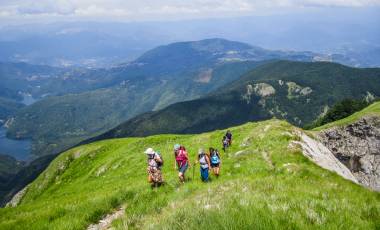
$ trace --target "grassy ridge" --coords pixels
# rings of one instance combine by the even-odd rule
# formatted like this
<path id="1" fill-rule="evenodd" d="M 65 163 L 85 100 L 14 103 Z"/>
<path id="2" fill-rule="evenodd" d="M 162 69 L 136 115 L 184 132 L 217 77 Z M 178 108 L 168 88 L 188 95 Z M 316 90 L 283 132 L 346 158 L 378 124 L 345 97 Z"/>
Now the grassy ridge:
<path id="1" fill-rule="evenodd" d="M 154 228 L 165 229 L 233 228 L 250 229 L 265 229 L 269 228 L 300 229 L 310 228 L 319 229 L 375 229 L 380 227 L 380 194 L 367 190 L 315 165 L 303 156 L 298 147 L 290 147 L 289 142 L 298 138 L 292 133 L 296 128 L 285 122 L 277 120 L 270 120 L 264 122 L 250 123 L 231 129 L 234 135 L 234 144 L 227 154 L 223 154 L 222 177 L 218 179 L 214 178 L 211 183 L 205 184 L 199 181 L 199 167 L 195 167 L 195 178 L 181 187 L 177 181 L 177 174 L 173 168 L 172 146 L 176 143 L 184 144 L 188 149 L 193 162 L 198 147 L 220 146 L 220 139 L 225 130 L 195 135 L 160 135 L 143 138 L 116 139 L 98 142 L 72 149 L 61 155 L 32 183 L 21 204 L 16 208 L 0 209 L 0 229 L 24 229 L 26 225 L 30 229 L 82 229 L 118 206 L 126 206 L 126 215 L 112 224 L 117 228 L 146 229 Z M 162 152 L 165 161 L 164 172 L 167 185 L 157 190 L 151 190 L 146 181 L 146 158 L 143 153 L 144 149 L 150 146 Z M 192 167 L 187 174 L 191 179 Z"/>
<path id="2" fill-rule="evenodd" d="M 380 102 L 376 102 L 370 105 L 366 108 L 358 112 L 357 112 L 350 116 L 340 120 L 321 126 L 314 129 L 316 131 L 317 131 L 329 128 L 336 126 L 343 126 L 354 122 L 358 120 L 364 116 L 379 116 L 380 114 Z"/>

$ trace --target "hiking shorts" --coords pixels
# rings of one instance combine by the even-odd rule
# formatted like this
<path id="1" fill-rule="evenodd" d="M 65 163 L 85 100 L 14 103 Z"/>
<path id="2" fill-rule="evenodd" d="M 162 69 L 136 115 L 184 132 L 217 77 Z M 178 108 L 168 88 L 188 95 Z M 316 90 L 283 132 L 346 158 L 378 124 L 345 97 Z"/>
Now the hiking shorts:
<path id="1" fill-rule="evenodd" d="M 185 173 L 188 167 L 188 163 L 185 164 L 180 167 L 179 168 L 179 173 L 180 171 L 183 175 Z"/>
<path id="2" fill-rule="evenodd" d="M 220 163 L 215 164 L 211 163 L 211 168 L 216 168 L 220 166 Z"/>

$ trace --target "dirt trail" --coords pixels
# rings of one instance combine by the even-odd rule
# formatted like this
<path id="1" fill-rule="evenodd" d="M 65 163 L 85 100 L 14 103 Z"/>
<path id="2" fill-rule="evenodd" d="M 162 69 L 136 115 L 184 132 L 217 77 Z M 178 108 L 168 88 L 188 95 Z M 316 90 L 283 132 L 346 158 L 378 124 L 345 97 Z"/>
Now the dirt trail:
<path id="1" fill-rule="evenodd" d="M 262 156 L 265 161 L 266 162 L 270 169 L 274 169 L 275 168 L 270 156 L 269 153 L 268 153 L 264 151 L 262 152 Z"/>

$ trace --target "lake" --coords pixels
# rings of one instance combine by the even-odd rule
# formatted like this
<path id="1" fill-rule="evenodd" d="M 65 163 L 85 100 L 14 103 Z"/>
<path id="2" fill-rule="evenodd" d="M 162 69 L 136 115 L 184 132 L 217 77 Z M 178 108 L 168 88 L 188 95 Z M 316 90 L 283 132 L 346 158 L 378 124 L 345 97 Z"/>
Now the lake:
<path id="1" fill-rule="evenodd" d="M 25 161 L 29 159 L 30 158 L 31 146 L 31 140 L 16 140 L 10 139 L 6 137 L 6 129 L 4 126 L 0 126 L 0 153 L 9 155 L 17 159 L 17 160 L 21 160 Z"/>

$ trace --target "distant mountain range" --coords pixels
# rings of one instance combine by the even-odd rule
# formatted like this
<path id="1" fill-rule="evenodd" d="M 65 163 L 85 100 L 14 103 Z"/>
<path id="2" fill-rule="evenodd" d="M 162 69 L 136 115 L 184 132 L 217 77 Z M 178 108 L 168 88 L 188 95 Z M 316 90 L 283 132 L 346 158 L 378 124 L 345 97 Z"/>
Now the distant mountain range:
<path id="1" fill-rule="evenodd" d="M 64 73 L 64 76 L 56 77 L 50 82 L 49 77 L 45 84 L 41 83 L 33 88 L 38 88 L 40 93 L 42 88 L 49 88 L 52 95 L 65 94 L 61 96 L 50 96 L 17 111 L 7 122 L 8 136 L 15 138 L 31 138 L 33 142 L 32 153 L 37 156 L 59 152 L 88 138 L 98 135 L 139 114 L 150 111 L 158 110 L 174 103 L 198 98 L 211 92 L 237 79 L 244 73 L 263 63 L 276 59 L 284 59 L 300 61 L 312 61 L 317 59 L 318 55 L 310 52 L 295 52 L 273 51 L 251 46 L 244 43 L 230 41 L 223 39 L 208 39 L 199 41 L 175 43 L 159 47 L 147 52 L 134 61 L 109 69 L 92 70 L 74 69 Z M 58 90 L 54 94 L 54 89 Z"/>
<path id="2" fill-rule="evenodd" d="M 379 40 L 380 36 L 378 18 L 379 7 L 372 6 L 368 8 L 358 7 L 339 8 L 335 7 L 326 7 L 320 10 L 315 9 L 307 12 L 283 12 L 277 15 L 243 17 L 206 19 L 174 21 L 136 22 L 121 23 L 117 22 L 71 22 L 41 23 L 3 26 L 4 23 L 0 23 L 0 61 L 7 62 L 23 62 L 64 67 L 71 66 L 96 68 L 104 67 L 133 60 L 149 50 L 159 45 L 182 41 L 198 40 L 206 38 L 222 37 L 231 40 L 242 41 L 262 47 L 280 50 L 295 50 L 300 51 L 307 50 L 328 55 L 337 54 L 349 61 L 351 65 L 363 67 L 373 66 L 380 66 Z"/>
<path id="3" fill-rule="evenodd" d="M 147 113 L 136 117 L 103 134 L 88 141 L 133 136 L 145 136 L 166 133 L 198 133 L 216 129 L 220 129 L 250 121 L 254 121 L 266 119 L 273 117 L 284 119 L 298 126 L 302 126 L 311 122 L 316 119 L 335 103 L 346 98 L 360 98 L 372 100 L 380 95 L 380 68 L 357 69 L 338 64 L 325 62 L 313 63 L 286 61 L 277 61 L 262 65 L 245 74 L 237 80 L 222 87 L 206 96 L 195 100 L 177 103 L 159 111 Z"/>

